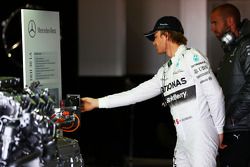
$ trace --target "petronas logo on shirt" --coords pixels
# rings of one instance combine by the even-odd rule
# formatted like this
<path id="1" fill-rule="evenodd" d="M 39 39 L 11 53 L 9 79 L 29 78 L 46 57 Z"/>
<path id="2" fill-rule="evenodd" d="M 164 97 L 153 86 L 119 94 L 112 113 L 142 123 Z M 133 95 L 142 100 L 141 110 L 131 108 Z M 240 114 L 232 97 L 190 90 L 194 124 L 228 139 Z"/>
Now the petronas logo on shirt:
<path id="1" fill-rule="evenodd" d="M 193 55 L 193 60 L 194 62 L 198 62 L 199 60 L 199 59 L 198 55 Z"/>
<path id="2" fill-rule="evenodd" d="M 180 78 L 180 80 L 176 79 L 176 80 L 171 82 L 166 85 L 167 91 L 171 90 L 171 89 L 179 86 L 187 83 L 186 79 L 184 78 Z"/>

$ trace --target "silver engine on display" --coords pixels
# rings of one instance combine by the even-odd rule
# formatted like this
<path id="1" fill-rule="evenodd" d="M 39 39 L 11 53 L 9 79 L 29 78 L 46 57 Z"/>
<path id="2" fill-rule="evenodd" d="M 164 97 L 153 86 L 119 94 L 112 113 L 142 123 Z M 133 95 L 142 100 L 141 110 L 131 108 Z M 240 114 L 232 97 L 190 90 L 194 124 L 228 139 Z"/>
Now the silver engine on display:
<path id="1" fill-rule="evenodd" d="M 78 117 L 76 117 L 77 107 L 75 106 L 71 106 L 60 108 L 55 108 L 53 99 L 50 97 L 48 89 L 41 89 L 39 81 L 32 83 L 31 86 L 23 89 L 18 88 L 19 80 L 16 78 L 6 78 L 0 80 L 0 158 L 0 167 L 41 167 L 46 166 L 61 167 L 70 166 L 83 167 L 83 159 L 81 155 L 77 140 L 63 137 L 62 133 L 65 129 L 69 131 L 74 126 L 74 122 L 78 121 L 77 125 L 74 129 L 78 128 L 80 121 Z"/>

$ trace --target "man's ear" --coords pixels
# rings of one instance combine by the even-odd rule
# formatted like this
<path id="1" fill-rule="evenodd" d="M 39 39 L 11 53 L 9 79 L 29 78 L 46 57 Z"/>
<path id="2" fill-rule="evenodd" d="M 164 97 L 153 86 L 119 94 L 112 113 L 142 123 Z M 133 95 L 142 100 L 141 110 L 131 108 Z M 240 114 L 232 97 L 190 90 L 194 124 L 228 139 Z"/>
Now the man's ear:
<path id="1" fill-rule="evenodd" d="M 230 17 L 227 17 L 226 21 L 228 26 L 231 27 L 235 24 L 235 22 L 232 16 L 228 16 Z"/>
<path id="2" fill-rule="evenodd" d="M 166 40 L 169 40 L 169 36 L 168 32 L 163 32 L 161 35 L 162 38 L 166 38 Z"/>
<path id="3" fill-rule="evenodd" d="M 231 16 L 229 16 L 226 21 L 227 21 L 227 24 L 229 28 L 230 26 L 230 31 L 235 32 L 237 29 L 238 28 L 236 23 L 233 17 Z"/>

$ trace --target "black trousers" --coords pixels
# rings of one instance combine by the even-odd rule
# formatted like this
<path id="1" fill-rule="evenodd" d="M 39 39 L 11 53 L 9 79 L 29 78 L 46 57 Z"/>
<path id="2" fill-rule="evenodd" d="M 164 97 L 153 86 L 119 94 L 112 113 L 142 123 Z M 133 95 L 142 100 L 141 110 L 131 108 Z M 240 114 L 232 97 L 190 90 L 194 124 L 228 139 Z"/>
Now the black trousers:
<path id="1" fill-rule="evenodd" d="M 225 149 L 221 150 L 219 150 L 219 166 L 222 167 L 250 167 L 250 132 L 233 132 L 231 133 L 224 133 L 224 144 L 228 145 Z"/>

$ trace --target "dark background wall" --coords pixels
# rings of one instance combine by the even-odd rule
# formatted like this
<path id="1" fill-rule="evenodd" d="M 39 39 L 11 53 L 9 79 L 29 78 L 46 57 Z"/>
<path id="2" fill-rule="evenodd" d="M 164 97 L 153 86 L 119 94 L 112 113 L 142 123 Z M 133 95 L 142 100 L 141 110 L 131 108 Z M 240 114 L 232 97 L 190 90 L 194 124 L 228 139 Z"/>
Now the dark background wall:
<path id="1" fill-rule="evenodd" d="M 172 124 L 172 120 L 168 110 L 161 107 L 161 97 L 157 97 L 150 100 L 137 104 L 129 106 L 106 110 L 97 109 L 92 112 L 81 114 L 81 126 L 76 132 L 63 134 L 67 137 L 78 139 L 83 157 L 87 164 L 94 164 L 102 166 L 121 165 L 127 157 L 167 158 L 171 158 L 175 140 L 175 130 Z M 27 4 L 30 4 L 45 10 L 60 11 L 61 41 L 62 87 L 63 98 L 68 94 L 80 94 L 82 97 L 87 96 L 98 97 L 126 90 L 152 77 L 151 75 L 138 75 L 104 76 L 100 77 L 94 76 L 78 76 L 78 13 L 77 0 L 64 1 L 38 0 L 32 0 L 28 1 L 22 0 L 7 0 L 5 4 L 0 6 L 0 20 L 2 24 L 16 10 L 23 7 Z M 20 47 L 12 51 L 12 58 L 8 58 L 4 49 L 2 36 L 0 39 L 0 76 L 12 76 L 22 78 L 22 55 Z M 21 39 L 21 28 L 19 18 L 20 14 L 17 14 L 12 20 L 6 33 L 6 37 L 11 45 Z M 0 31 L 1 33 L 3 28 L 1 25 Z"/>

